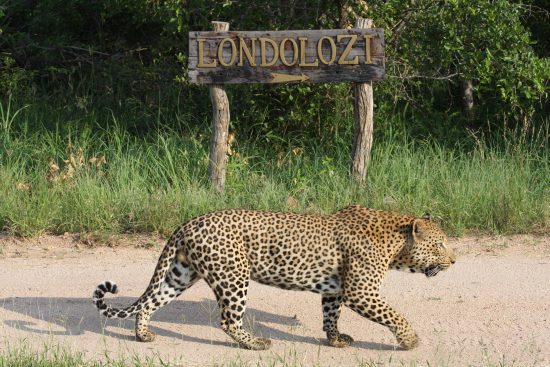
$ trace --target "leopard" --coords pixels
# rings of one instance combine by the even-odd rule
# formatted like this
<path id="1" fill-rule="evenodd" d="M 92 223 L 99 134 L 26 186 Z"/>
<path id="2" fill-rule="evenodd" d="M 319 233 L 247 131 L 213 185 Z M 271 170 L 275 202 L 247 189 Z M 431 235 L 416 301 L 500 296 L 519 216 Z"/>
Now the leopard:
<path id="1" fill-rule="evenodd" d="M 323 326 L 330 346 L 341 348 L 351 345 L 354 341 L 352 337 L 339 331 L 337 323 L 344 305 L 369 320 L 388 327 L 397 340 L 396 348 L 408 350 L 418 346 L 419 339 L 411 324 L 380 295 L 380 288 L 386 273 L 391 269 L 423 274 L 427 277 L 433 277 L 456 262 L 456 255 L 448 244 L 447 236 L 428 214 L 419 218 L 399 213 L 367 208 L 360 205 L 352 205 L 331 214 L 309 214 L 241 209 L 230 209 L 211 212 L 188 220 L 171 235 L 162 251 L 150 282 L 144 293 L 132 304 L 125 308 L 116 308 L 104 302 L 106 293 L 118 293 L 118 287 L 113 281 L 104 281 L 93 290 L 93 303 L 104 317 L 123 319 L 136 316 L 135 335 L 138 342 L 153 342 L 156 334 L 148 328 L 152 313 L 176 298 L 202 278 L 214 293 L 219 308 L 221 329 L 242 348 L 257 350 L 268 349 L 272 344 L 270 339 L 255 336 L 242 327 L 250 281 L 290 290 L 308 291 L 320 294 Z"/>

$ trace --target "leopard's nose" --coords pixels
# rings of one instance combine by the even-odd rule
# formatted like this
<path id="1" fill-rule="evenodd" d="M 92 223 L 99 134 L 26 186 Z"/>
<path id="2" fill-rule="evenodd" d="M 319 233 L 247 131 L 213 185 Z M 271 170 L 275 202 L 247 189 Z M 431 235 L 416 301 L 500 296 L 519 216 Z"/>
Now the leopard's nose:
<path id="1" fill-rule="evenodd" d="M 449 249 L 449 257 L 451 264 L 455 264 L 456 260 L 456 256 L 453 250 L 451 249 Z"/>

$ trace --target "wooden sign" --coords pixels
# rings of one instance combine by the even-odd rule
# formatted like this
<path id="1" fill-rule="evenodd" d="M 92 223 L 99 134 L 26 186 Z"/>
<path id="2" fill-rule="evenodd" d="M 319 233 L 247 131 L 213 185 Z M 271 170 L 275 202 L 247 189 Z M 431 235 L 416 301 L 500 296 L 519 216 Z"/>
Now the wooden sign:
<path id="1" fill-rule="evenodd" d="M 192 83 L 203 84 L 248 83 L 321 82 L 361 82 L 382 79 L 385 74 L 383 29 L 371 28 L 365 29 L 314 30 L 298 31 L 232 32 L 217 32 L 213 31 L 189 33 L 189 78 Z"/>

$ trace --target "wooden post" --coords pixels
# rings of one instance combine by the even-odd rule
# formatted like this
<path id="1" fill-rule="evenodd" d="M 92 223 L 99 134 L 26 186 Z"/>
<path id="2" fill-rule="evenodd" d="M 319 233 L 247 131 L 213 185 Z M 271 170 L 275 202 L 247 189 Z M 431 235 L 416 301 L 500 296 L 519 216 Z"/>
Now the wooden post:
<path id="1" fill-rule="evenodd" d="M 355 121 L 354 130 L 352 152 L 352 158 L 350 170 L 352 179 L 360 183 L 365 182 L 367 176 L 367 172 L 370 159 L 373 137 L 373 98 L 372 81 L 360 83 L 354 83 L 354 119 Z M 373 21 L 370 19 L 360 18 L 356 20 L 355 28 L 373 28 Z"/>
<path id="2" fill-rule="evenodd" d="M 226 175 L 227 153 L 228 132 L 230 117 L 228 97 L 222 84 L 212 84 L 209 87 L 213 110 L 212 127 L 212 134 L 210 147 L 208 172 L 211 183 L 219 192 L 223 192 L 224 188 Z M 229 31 L 229 23 L 225 22 L 217 22 L 212 22 L 214 31 Z"/>

